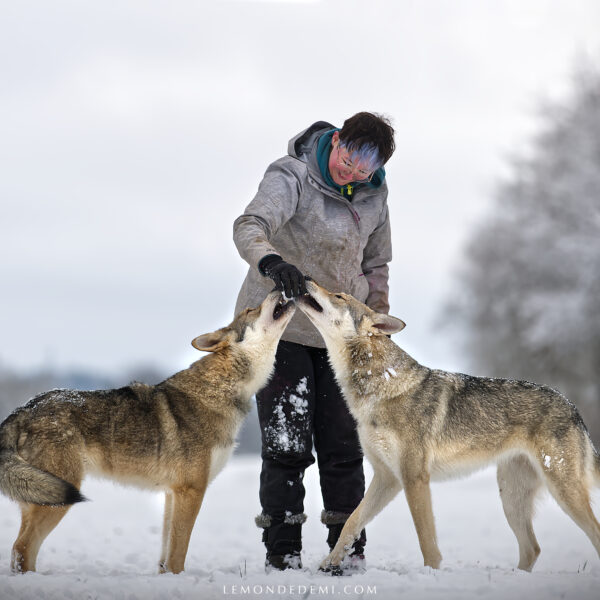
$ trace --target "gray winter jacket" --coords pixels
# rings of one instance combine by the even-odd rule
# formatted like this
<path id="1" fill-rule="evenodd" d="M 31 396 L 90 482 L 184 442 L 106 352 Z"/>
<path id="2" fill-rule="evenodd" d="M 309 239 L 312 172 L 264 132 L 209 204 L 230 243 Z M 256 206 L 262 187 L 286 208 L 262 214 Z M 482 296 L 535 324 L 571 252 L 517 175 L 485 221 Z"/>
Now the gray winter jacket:
<path id="1" fill-rule="evenodd" d="M 388 263 L 392 257 L 386 181 L 377 189 L 362 184 L 355 188 L 351 202 L 323 181 L 316 158 L 317 139 L 335 126 L 325 122 L 318 122 L 289 141 L 288 155 L 277 160 L 269 166 L 254 198 L 234 223 L 233 238 L 240 255 L 250 266 L 238 296 L 235 310 L 236 314 L 245 308 L 258 306 L 273 288 L 273 281 L 259 274 L 258 263 L 266 254 L 277 254 L 330 291 L 349 293 L 378 312 L 388 313 Z M 325 345 L 320 334 L 300 311 L 296 311 L 281 339 L 323 349 Z"/>

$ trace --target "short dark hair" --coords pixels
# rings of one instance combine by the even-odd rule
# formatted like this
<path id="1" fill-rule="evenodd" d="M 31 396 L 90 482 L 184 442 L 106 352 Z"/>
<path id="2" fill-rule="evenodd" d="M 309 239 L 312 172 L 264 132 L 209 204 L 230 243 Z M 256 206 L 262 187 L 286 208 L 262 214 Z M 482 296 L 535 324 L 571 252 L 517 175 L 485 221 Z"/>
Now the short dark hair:
<path id="1" fill-rule="evenodd" d="M 377 150 L 380 166 L 386 163 L 395 151 L 394 131 L 388 118 L 378 114 L 367 112 L 359 112 L 346 120 L 339 134 L 341 144 L 351 153 Z"/>

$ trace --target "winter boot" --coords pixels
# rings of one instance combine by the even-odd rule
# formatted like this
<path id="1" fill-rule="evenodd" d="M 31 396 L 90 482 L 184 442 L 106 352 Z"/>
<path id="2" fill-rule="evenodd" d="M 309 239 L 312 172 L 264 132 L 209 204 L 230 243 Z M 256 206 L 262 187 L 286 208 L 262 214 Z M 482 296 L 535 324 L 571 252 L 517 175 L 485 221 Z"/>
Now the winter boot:
<path id="1" fill-rule="evenodd" d="M 366 532 L 364 528 L 360 534 L 359 538 L 353 543 L 351 552 L 344 559 L 339 567 L 332 567 L 328 571 L 335 575 L 347 575 L 364 572 L 366 569 L 366 562 L 364 552 L 366 541 Z M 341 513 L 330 511 L 322 511 L 321 521 L 326 525 L 329 531 L 327 541 L 331 552 L 336 544 L 347 519 L 350 515 L 346 513 Z"/>
<path id="2" fill-rule="evenodd" d="M 266 548 L 265 572 L 269 573 L 273 570 L 302 569 L 302 564 L 300 555 L 302 547 L 301 533 L 302 525 L 306 520 L 306 514 L 286 515 L 283 520 L 273 518 L 269 515 L 262 514 L 256 517 L 255 521 L 258 527 L 263 528 L 262 540 Z"/>

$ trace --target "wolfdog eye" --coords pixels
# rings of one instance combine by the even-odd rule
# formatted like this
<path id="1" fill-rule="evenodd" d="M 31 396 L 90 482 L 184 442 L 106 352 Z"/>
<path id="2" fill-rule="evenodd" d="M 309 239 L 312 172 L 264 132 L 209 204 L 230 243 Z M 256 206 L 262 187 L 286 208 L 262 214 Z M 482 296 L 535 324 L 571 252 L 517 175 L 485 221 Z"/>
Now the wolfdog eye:
<path id="1" fill-rule="evenodd" d="M 342 296 L 338 294 L 336 294 L 335 297 L 339 299 L 344 299 L 343 296 Z"/>

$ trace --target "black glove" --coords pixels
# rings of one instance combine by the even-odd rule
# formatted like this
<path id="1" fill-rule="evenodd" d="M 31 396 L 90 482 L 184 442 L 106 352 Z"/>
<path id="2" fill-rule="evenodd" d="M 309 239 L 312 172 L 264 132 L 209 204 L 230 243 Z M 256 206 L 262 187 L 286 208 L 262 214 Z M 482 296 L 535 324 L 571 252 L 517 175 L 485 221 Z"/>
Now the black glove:
<path id="1" fill-rule="evenodd" d="M 261 259 L 258 265 L 259 272 L 273 280 L 277 289 L 283 291 L 288 298 L 296 297 L 307 294 L 305 283 L 305 278 L 301 271 L 294 266 L 286 262 L 278 255 L 267 255 Z"/>

